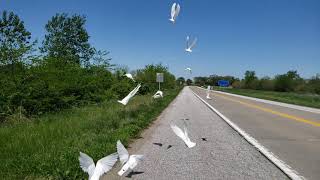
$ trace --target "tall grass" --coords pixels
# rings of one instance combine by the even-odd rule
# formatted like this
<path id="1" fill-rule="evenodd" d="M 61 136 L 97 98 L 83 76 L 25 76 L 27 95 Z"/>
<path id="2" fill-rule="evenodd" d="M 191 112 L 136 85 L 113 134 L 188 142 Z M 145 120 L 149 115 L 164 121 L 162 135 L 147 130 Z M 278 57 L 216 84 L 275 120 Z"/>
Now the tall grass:
<path id="1" fill-rule="evenodd" d="M 150 95 L 137 96 L 132 99 L 127 106 L 123 106 L 115 101 L 108 101 L 98 105 L 92 105 L 63 111 L 59 113 L 45 115 L 32 121 L 15 124 L 2 125 L 0 128 L 0 177 L 7 179 L 80 179 L 87 178 L 87 175 L 80 170 L 78 159 L 79 151 L 85 152 L 96 160 L 116 151 L 115 143 L 119 138 L 126 146 L 131 139 L 137 137 L 141 131 L 149 125 L 176 96 L 180 89 L 166 91 L 163 99 L 153 100 Z"/>
<path id="2" fill-rule="evenodd" d="M 302 94 L 290 92 L 283 92 L 267 91 L 257 90 L 243 89 L 239 89 L 223 88 L 215 87 L 216 90 L 232 93 L 246 96 L 253 97 L 270 100 L 282 102 L 286 103 L 299 105 L 311 107 L 320 108 L 320 95 L 312 94 Z"/>

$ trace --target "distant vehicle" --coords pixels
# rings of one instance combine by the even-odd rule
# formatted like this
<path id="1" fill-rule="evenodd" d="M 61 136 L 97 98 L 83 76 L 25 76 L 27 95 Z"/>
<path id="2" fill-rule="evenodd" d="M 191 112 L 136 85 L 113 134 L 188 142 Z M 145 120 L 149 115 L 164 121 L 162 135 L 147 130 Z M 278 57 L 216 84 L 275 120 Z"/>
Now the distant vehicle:
<path id="1" fill-rule="evenodd" d="M 228 80 L 219 80 L 218 82 L 218 86 L 223 87 L 227 87 L 231 84 L 230 83 Z"/>

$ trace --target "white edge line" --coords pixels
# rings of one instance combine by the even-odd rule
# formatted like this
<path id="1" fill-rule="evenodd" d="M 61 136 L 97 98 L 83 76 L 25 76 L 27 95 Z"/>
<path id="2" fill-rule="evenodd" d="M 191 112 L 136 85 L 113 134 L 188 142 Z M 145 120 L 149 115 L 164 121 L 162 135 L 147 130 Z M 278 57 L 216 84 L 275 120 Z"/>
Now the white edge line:
<path id="1" fill-rule="evenodd" d="M 252 145 L 266 157 L 282 171 L 289 177 L 294 180 L 302 180 L 307 179 L 302 176 L 298 175 L 298 172 L 292 169 L 291 167 L 281 160 L 275 155 L 270 151 L 262 145 L 255 139 L 243 130 L 217 110 L 204 100 L 198 95 L 190 88 L 193 94 L 197 97 L 206 105 L 219 116 L 230 126 L 242 136 Z"/>
<path id="2" fill-rule="evenodd" d="M 236 97 L 238 97 L 251 100 L 268 104 L 281 106 L 282 107 L 290 108 L 298 110 L 303 111 L 314 113 L 320 114 L 320 109 L 308 107 L 302 106 L 291 104 L 279 102 L 268 100 L 258 98 L 250 97 L 242 95 L 235 94 L 231 93 L 223 92 L 224 91 L 209 90 L 218 93 L 224 94 Z M 195 86 L 201 89 L 208 90 L 206 89 L 201 87 Z"/>

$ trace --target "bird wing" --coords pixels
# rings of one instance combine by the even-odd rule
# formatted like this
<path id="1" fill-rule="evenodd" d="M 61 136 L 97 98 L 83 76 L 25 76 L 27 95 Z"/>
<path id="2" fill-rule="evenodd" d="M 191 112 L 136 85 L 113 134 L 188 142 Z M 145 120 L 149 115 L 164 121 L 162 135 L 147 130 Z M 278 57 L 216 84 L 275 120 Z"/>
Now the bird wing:
<path id="1" fill-rule="evenodd" d="M 79 160 L 80 164 L 80 166 L 85 173 L 86 171 L 89 175 L 89 180 L 92 175 L 95 169 L 95 165 L 93 159 L 91 157 L 84 153 L 80 152 Z"/>
<path id="2" fill-rule="evenodd" d="M 171 18 L 173 19 L 175 15 L 176 9 L 176 3 L 173 3 L 172 7 L 171 8 Z"/>
<path id="3" fill-rule="evenodd" d="M 131 97 L 133 97 L 138 91 L 141 86 L 141 84 L 138 84 L 136 88 L 131 92 Z"/>
<path id="4" fill-rule="evenodd" d="M 157 91 L 153 96 L 154 97 L 158 96 L 159 95 Z"/>
<path id="5" fill-rule="evenodd" d="M 130 79 L 134 81 L 135 82 L 134 78 L 133 78 L 132 74 L 128 73 L 123 76 L 125 76 Z"/>
<path id="6" fill-rule="evenodd" d="M 177 3 L 174 15 L 174 19 L 176 19 L 180 11 L 180 5 L 178 4 Z"/>
<path id="7" fill-rule="evenodd" d="M 163 92 L 159 90 L 156 92 L 161 96 L 163 96 Z"/>
<path id="8" fill-rule="evenodd" d="M 184 132 L 178 127 L 175 125 L 170 125 L 174 133 L 184 141 L 186 142 L 187 139 Z"/>
<path id="9" fill-rule="evenodd" d="M 140 161 L 144 160 L 144 156 L 142 155 L 131 155 L 133 158 L 139 161 Z"/>
<path id="10" fill-rule="evenodd" d="M 188 35 L 186 38 L 186 47 L 188 50 L 189 46 L 189 39 L 190 39 Z"/>
<path id="11" fill-rule="evenodd" d="M 129 164 L 130 169 L 136 168 L 135 167 L 139 162 L 143 161 L 144 157 L 143 155 L 131 155 L 130 158 L 131 159 L 127 162 L 131 164 Z M 133 160 L 135 161 L 132 161 Z"/>
<path id="12" fill-rule="evenodd" d="M 184 132 L 186 140 L 190 140 L 188 136 L 188 133 L 186 121 L 185 120 L 183 121 L 184 125 Z"/>
<path id="13" fill-rule="evenodd" d="M 141 84 L 140 84 L 132 90 L 126 97 L 121 100 L 118 100 L 118 102 L 124 105 L 126 105 L 129 101 L 137 92 L 141 86 Z"/>
<path id="14" fill-rule="evenodd" d="M 141 86 L 139 83 L 129 94 L 130 96 L 130 98 L 134 96 L 137 92 Z"/>
<path id="15" fill-rule="evenodd" d="M 197 41 L 197 39 L 196 37 L 192 43 L 191 43 L 189 47 L 190 47 L 190 49 L 194 47 Z"/>
<path id="16" fill-rule="evenodd" d="M 111 170 L 114 165 L 116 162 L 118 158 L 118 154 L 116 153 L 112 153 L 114 154 L 111 154 L 103 158 L 98 161 L 96 166 L 95 173 L 98 173 L 94 175 L 97 175 L 99 177 L 105 173 L 106 173 Z"/>
<path id="17" fill-rule="evenodd" d="M 128 152 L 123 145 L 119 139 L 117 142 L 117 150 L 121 164 L 123 165 L 124 164 L 128 161 L 129 157 L 129 153 Z"/>

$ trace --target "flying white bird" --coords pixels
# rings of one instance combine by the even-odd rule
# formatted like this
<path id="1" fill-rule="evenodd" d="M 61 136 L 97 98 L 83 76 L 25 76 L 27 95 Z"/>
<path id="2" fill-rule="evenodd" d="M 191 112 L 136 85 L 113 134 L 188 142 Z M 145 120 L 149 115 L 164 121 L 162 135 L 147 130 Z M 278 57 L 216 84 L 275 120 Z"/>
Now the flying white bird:
<path id="1" fill-rule="evenodd" d="M 100 177 L 105 173 L 112 169 L 112 168 L 118 159 L 118 154 L 116 153 L 111 154 L 97 161 L 96 166 L 95 165 L 93 160 L 91 157 L 84 153 L 80 152 L 79 160 L 80 162 L 80 166 L 85 173 L 86 171 L 89 175 L 89 180 L 99 180 Z"/>
<path id="2" fill-rule="evenodd" d="M 125 76 L 135 82 L 134 78 L 133 78 L 132 74 L 128 73 L 123 75 L 124 76 Z"/>
<path id="3" fill-rule="evenodd" d="M 188 68 L 185 69 L 187 72 L 188 70 L 191 75 L 192 73 L 192 69 L 188 67 Z"/>
<path id="4" fill-rule="evenodd" d="M 186 47 L 185 51 L 188 52 L 190 52 L 191 54 L 192 50 L 192 49 L 195 45 L 197 41 L 197 38 L 193 38 L 195 39 L 191 42 L 191 40 L 189 36 L 187 36 L 186 41 Z"/>
<path id="5" fill-rule="evenodd" d="M 172 125 L 171 123 L 170 127 L 171 125 L 171 128 L 176 135 L 182 139 L 189 148 L 191 148 L 195 146 L 197 144 L 193 142 L 192 142 L 188 136 L 188 132 L 185 123 L 184 126 L 184 131 L 183 131 L 178 127 L 176 125 Z"/>
<path id="6" fill-rule="evenodd" d="M 207 89 L 207 94 L 206 98 L 208 99 L 212 99 L 210 97 L 210 86 L 208 86 Z"/>
<path id="7" fill-rule="evenodd" d="M 143 160 L 143 155 L 130 155 L 130 157 L 128 152 L 123 145 L 119 139 L 117 142 L 117 151 L 119 155 L 119 157 L 122 167 L 120 171 L 118 173 L 119 176 L 121 176 L 129 169 L 133 170 L 137 165 L 139 162 Z"/>
<path id="8" fill-rule="evenodd" d="M 173 23 L 175 23 L 177 17 L 180 11 L 180 5 L 176 3 L 174 3 L 171 8 L 171 19 L 168 19 Z"/>
<path id="9" fill-rule="evenodd" d="M 161 97 L 162 99 L 163 95 L 163 92 L 159 90 L 152 96 L 155 100 L 156 99 Z"/>
<path id="10" fill-rule="evenodd" d="M 119 99 L 118 102 L 124 105 L 126 105 L 129 101 L 138 91 L 141 86 L 141 84 L 138 84 L 136 88 L 135 88 L 124 98 L 120 101 Z"/>

